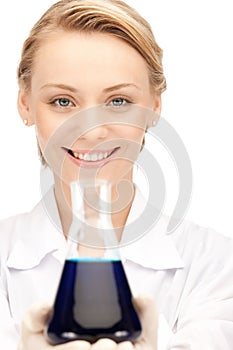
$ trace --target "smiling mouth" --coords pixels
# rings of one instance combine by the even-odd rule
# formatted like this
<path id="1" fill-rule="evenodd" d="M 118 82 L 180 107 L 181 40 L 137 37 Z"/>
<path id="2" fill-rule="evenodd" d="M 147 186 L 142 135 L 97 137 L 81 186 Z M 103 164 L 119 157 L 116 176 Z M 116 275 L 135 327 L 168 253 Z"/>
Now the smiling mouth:
<path id="1" fill-rule="evenodd" d="M 68 148 L 62 147 L 67 153 L 75 159 L 78 160 L 85 162 L 92 162 L 92 163 L 101 161 L 109 158 L 121 147 L 117 147 L 113 149 L 109 150 L 105 150 L 85 151 L 74 151 Z"/>

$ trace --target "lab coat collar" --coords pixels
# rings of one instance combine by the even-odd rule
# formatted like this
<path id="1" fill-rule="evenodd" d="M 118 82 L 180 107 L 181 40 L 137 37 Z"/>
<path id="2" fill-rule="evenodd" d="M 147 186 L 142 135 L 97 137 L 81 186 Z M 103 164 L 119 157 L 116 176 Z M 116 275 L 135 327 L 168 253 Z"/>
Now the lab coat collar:
<path id="1" fill-rule="evenodd" d="M 53 186 L 30 214 L 25 215 L 24 219 L 20 221 L 16 227 L 18 231 L 16 240 L 8 259 L 7 264 L 8 267 L 20 270 L 30 269 L 36 266 L 51 252 L 57 259 L 61 261 L 61 256 L 65 257 L 64 253 L 67 247 L 67 243 L 61 229 L 61 225 L 55 199 Z M 166 235 L 166 229 L 168 221 L 164 216 L 161 216 L 156 224 L 143 236 L 127 244 L 124 235 L 121 244 L 120 253 L 123 260 L 128 260 L 145 267 L 157 270 L 182 268 L 184 264 L 175 246 L 171 235 Z M 142 210 L 142 203 L 146 202 L 137 188 L 136 190 L 134 202 L 127 222 L 133 222 L 134 218 L 139 216 Z M 49 213 L 45 213 L 49 207 Z M 61 254 L 59 258 L 59 251 Z"/>

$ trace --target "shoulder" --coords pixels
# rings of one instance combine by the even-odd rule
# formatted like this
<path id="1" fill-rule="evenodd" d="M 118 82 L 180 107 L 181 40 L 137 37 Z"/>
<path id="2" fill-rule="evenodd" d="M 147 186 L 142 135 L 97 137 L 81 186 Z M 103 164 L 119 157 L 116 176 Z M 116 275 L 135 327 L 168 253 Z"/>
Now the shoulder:
<path id="1" fill-rule="evenodd" d="M 20 228 L 22 221 L 25 221 L 25 218 L 26 214 L 18 214 L 20 215 L 13 216 L 0 221 L 0 243 L 1 241 L 0 248 L 0 275 L 2 275 L 2 269 L 4 266 L 14 247 L 16 242 L 20 237 L 22 231 Z"/>
<path id="2" fill-rule="evenodd" d="M 231 265 L 233 271 L 233 261 L 232 257 L 233 247 L 233 239 L 222 234 L 216 231 L 212 228 L 206 227 L 201 226 L 192 222 L 186 220 L 171 234 L 171 238 L 175 245 L 177 250 L 182 258 L 186 264 L 196 266 L 201 265 L 203 269 L 208 266 L 211 266 L 218 270 L 222 269 L 227 265 Z"/>
<path id="3" fill-rule="evenodd" d="M 19 241 L 22 242 L 26 241 L 28 235 L 31 231 L 31 227 L 35 224 L 35 219 L 38 215 L 41 210 L 41 204 L 40 202 L 29 212 L 25 213 L 21 213 L 17 215 L 9 217 L 5 219 L 0 220 L 0 258 L 1 262 L 7 259 L 14 247 Z"/>
<path id="4" fill-rule="evenodd" d="M 208 249 L 215 249 L 232 243 L 232 238 L 225 236 L 221 233 L 218 232 L 212 228 L 202 226 L 187 220 L 185 220 L 171 235 L 171 236 L 178 247 L 188 246 L 192 247 L 193 245 L 201 251 Z"/>
<path id="5" fill-rule="evenodd" d="M 18 227 L 22 225 L 22 224 L 26 219 L 28 215 L 28 213 L 22 213 L 17 215 L 9 217 L 5 219 L 0 220 L 0 239 L 2 243 L 5 241 L 7 241 L 8 238 L 12 237 L 16 234 Z"/>
<path id="6" fill-rule="evenodd" d="M 15 241 L 20 237 L 23 232 L 22 229 L 26 220 L 27 220 L 28 215 L 27 213 L 23 213 L 4 219 L 0 220 L 0 255 L 1 260 L 5 257 L 3 256 L 8 256 L 9 253 L 14 245 Z"/>
<path id="7" fill-rule="evenodd" d="M 53 188 L 51 188 L 39 202 L 33 207 L 31 211 L 25 213 L 21 213 L 17 215 L 1 220 L 0 221 L 0 240 L 3 244 L 7 245 L 10 240 L 19 238 L 26 239 L 27 236 L 31 234 L 32 231 L 36 229 L 36 225 L 43 225 L 45 215 L 48 211 L 45 207 L 52 207 L 55 201 L 53 197 Z M 1 243 L 0 250 L 2 245 Z"/>

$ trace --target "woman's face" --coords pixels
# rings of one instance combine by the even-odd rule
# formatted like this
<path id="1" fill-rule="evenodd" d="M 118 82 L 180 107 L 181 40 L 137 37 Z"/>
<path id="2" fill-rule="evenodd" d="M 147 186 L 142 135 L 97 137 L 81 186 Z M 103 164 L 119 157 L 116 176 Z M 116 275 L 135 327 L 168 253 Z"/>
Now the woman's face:
<path id="1" fill-rule="evenodd" d="M 130 107 L 138 105 L 160 113 L 160 98 L 153 93 L 150 85 L 148 71 L 145 61 L 136 50 L 121 40 L 108 34 L 94 33 L 89 34 L 61 31 L 50 36 L 42 42 L 34 61 L 30 93 L 20 90 L 18 104 L 20 113 L 23 119 L 28 119 L 29 124 L 35 124 L 37 132 L 38 141 L 42 152 L 49 149 L 48 145 L 53 145 L 50 157 L 56 159 L 56 151 L 59 155 L 61 168 L 55 171 L 66 184 L 78 177 L 81 170 L 95 172 L 100 177 L 116 183 L 121 179 L 130 179 L 132 174 L 132 165 L 140 151 L 145 132 L 145 126 L 132 122 L 117 123 L 118 116 Z M 116 122 L 107 123 L 107 115 L 101 123 L 101 117 L 92 124 L 89 117 L 101 114 L 98 105 L 106 106 L 110 114 L 111 122 L 116 114 Z M 83 132 L 75 132 L 81 124 Z M 70 118 L 76 115 L 74 121 L 69 125 Z M 67 130 L 67 136 L 62 130 Z M 81 116 L 79 125 L 78 115 Z M 47 161 L 51 166 L 48 155 Z M 57 135 L 61 135 L 60 139 Z"/>

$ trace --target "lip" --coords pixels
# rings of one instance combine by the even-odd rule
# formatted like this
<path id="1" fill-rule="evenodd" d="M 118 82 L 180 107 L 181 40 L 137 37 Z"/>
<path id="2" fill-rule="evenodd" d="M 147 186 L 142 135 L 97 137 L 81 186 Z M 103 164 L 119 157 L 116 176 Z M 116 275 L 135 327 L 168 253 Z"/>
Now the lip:
<path id="1" fill-rule="evenodd" d="M 83 151 L 73 150 L 65 147 L 61 147 L 66 153 L 69 159 L 75 164 L 80 167 L 89 169 L 98 168 L 103 166 L 107 163 L 113 158 L 120 148 L 121 147 L 116 147 L 111 149 L 105 150 L 81 150 Z M 102 160 L 91 161 L 87 161 L 80 159 L 74 157 L 69 151 L 71 151 L 75 153 L 80 153 L 92 155 L 92 154 L 109 153 L 109 155 L 107 158 L 103 158 Z"/>

